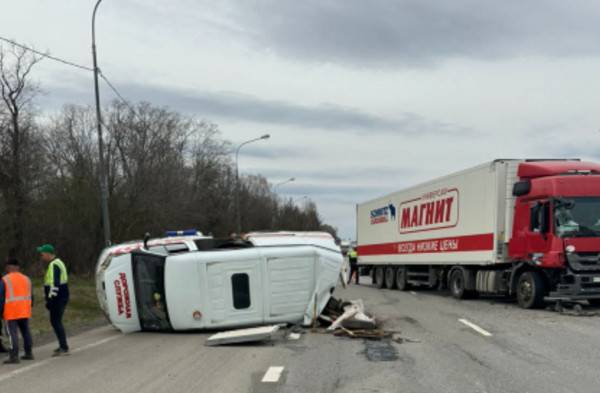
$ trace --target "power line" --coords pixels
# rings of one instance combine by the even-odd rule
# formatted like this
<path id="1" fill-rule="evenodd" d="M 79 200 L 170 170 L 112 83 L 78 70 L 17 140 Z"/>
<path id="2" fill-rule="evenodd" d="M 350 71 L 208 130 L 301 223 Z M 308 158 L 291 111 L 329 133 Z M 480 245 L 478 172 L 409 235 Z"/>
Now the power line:
<path id="1" fill-rule="evenodd" d="M 95 70 L 89 67 L 78 64 L 61 58 L 50 55 L 47 53 L 41 52 L 33 48 L 19 43 L 13 40 L 0 36 L 0 41 L 4 41 L 23 49 L 34 53 L 45 58 L 55 61 L 59 62 L 66 65 L 93 72 Z M 118 90 L 98 68 L 98 72 L 100 76 L 118 98 L 137 116 L 135 109 L 134 109 Z"/>
<path id="2" fill-rule="evenodd" d="M 40 56 L 74 67 L 88 71 L 94 71 L 92 68 L 85 66 L 63 59 L 50 55 L 47 53 L 41 52 L 35 49 L 22 44 L 16 42 L 7 38 L 0 36 L 0 40 L 21 48 L 32 52 Z"/>
<path id="3" fill-rule="evenodd" d="M 121 101 L 128 106 L 133 110 L 130 106 L 128 100 L 124 98 L 114 85 L 110 82 L 106 76 L 99 70 L 99 74 L 100 76 L 113 92 Z"/>
<path id="4" fill-rule="evenodd" d="M 134 107 L 130 104 L 128 100 L 124 98 L 118 90 L 108 79 L 99 69 L 99 74 L 100 76 L 103 80 L 109 87 L 117 97 L 121 100 L 123 104 L 127 106 L 129 110 L 133 113 L 134 117 L 138 118 L 138 120 L 141 120 L 137 114 L 137 113 Z"/>

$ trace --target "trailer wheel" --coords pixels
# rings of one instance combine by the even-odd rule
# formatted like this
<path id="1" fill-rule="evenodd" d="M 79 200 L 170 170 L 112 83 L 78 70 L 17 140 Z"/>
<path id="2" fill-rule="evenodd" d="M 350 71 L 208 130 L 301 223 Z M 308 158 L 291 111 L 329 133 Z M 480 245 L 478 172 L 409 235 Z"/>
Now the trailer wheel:
<path id="1" fill-rule="evenodd" d="M 463 272 L 461 269 L 455 269 L 451 271 L 449 278 L 448 285 L 450 290 L 453 297 L 457 299 L 465 299 L 466 297 L 465 284 L 465 280 Z"/>
<path id="2" fill-rule="evenodd" d="M 384 267 L 378 266 L 374 268 L 374 275 L 373 273 L 375 287 L 380 289 L 385 287 L 385 277 Z"/>
<path id="3" fill-rule="evenodd" d="M 544 302 L 545 286 L 544 281 L 539 272 L 533 271 L 524 271 L 518 279 L 517 288 L 517 299 L 519 306 L 526 309 L 537 308 L 543 306 Z"/>
<path id="4" fill-rule="evenodd" d="M 395 287 L 395 280 L 396 270 L 393 266 L 389 266 L 385 268 L 385 284 L 388 289 L 394 289 Z"/>
<path id="5" fill-rule="evenodd" d="M 404 267 L 398 267 L 396 270 L 395 279 L 395 283 L 398 290 L 404 291 L 408 289 L 408 284 L 406 278 L 406 268 Z"/>

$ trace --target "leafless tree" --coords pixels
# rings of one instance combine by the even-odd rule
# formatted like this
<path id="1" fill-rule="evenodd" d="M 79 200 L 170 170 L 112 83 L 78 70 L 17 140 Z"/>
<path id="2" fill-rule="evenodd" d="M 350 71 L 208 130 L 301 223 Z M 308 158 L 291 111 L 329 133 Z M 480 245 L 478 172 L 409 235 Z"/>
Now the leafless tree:
<path id="1" fill-rule="evenodd" d="M 31 73 L 34 67 L 41 59 L 22 48 L 14 46 L 0 47 L 0 96 L 3 109 L 0 113 L 0 188 L 2 192 L 7 212 L 10 217 L 10 232 L 13 238 L 9 243 L 9 253 L 13 255 L 22 255 L 24 248 L 24 241 L 28 192 L 28 182 L 34 162 L 35 140 L 35 129 L 33 100 L 39 92 L 38 87 L 31 79 Z"/>

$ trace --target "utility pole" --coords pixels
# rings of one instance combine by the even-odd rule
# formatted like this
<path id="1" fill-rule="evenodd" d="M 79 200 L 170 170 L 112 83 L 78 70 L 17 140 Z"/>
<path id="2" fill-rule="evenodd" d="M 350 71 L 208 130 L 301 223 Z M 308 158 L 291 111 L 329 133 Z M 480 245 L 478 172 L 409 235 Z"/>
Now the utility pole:
<path id="1" fill-rule="evenodd" d="M 236 217 L 236 230 L 238 235 L 242 234 L 241 233 L 241 223 L 240 200 L 240 192 L 239 169 L 239 153 L 241 148 L 246 145 L 250 143 L 271 138 L 269 134 L 265 134 L 258 138 L 253 139 L 242 143 L 237 147 L 236 152 L 235 158 L 236 176 L 235 193 Z"/>
<path id="2" fill-rule="evenodd" d="M 99 160 L 99 169 L 101 200 L 102 218 L 102 222 L 104 233 L 105 246 L 110 246 L 111 242 L 111 234 L 108 201 L 108 192 L 107 169 L 104 154 L 104 147 L 102 131 L 102 117 L 100 104 L 99 81 L 99 69 L 97 63 L 97 56 L 95 38 L 95 21 L 97 10 L 102 0 L 98 0 L 95 5 L 92 17 L 92 46 L 93 64 L 94 76 L 95 98 L 97 129 L 98 142 Z"/>

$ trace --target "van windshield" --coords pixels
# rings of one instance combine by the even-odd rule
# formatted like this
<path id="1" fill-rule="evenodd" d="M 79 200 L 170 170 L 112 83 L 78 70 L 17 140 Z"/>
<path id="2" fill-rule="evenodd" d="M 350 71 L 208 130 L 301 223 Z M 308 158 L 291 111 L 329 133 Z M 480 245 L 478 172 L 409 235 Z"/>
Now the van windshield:
<path id="1" fill-rule="evenodd" d="M 600 237 L 600 197 L 577 197 L 573 198 L 563 198 L 555 200 L 554 209 L 554 214 L 556 229 L 556 234 L 561 237 Z"/>
<path id="2" fill-rule="evenodd" d="M 135 284 L 137 304 L 142 330 L 155 331 L 166 331 L 171 330 L 165 294 L 164 275 L 166 258 L 162 256 L 138 252 L 132 254 L 133 262 L 133 271 Z"/>

